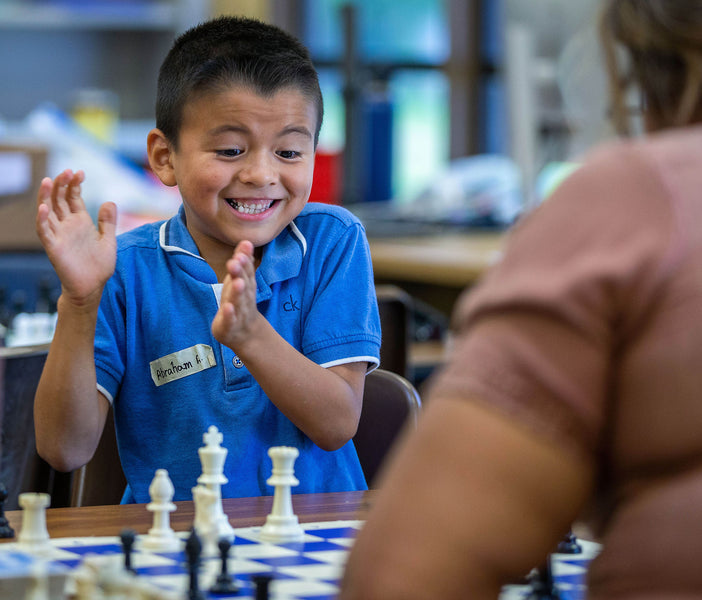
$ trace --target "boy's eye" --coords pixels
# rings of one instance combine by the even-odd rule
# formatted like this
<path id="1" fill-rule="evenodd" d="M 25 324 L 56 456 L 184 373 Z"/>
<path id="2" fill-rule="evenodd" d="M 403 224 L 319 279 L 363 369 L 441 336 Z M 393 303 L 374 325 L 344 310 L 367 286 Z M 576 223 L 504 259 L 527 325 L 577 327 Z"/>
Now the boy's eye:
<path id="1" fill-rule="evenodd" d="M 286 150 L 278 152 L 279 156 L 280 156 L 285 159 L 293 159 L 298 157 L 301 156 L 301 152 L 289 150 Z"/>
<path id="2" fill-rule="evenodd" d="M 241 149 L 235 148 L 229 148 L 227 149 L 217 150 L 217 154 L 221 156 L 228 157 L 235 157 L 239 155 L 243 152 Z"/>

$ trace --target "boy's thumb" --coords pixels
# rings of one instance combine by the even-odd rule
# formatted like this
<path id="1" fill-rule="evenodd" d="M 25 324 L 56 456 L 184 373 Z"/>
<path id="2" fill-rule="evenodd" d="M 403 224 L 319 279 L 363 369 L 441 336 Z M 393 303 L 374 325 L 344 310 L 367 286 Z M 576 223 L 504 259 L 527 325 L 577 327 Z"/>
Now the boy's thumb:
<path id="1" fill-rule="evenodd" d="M 117 208 L 113 202 L 106 202 L 100 206 L 98 213 L 98 229 L 100 234 L 114 237 L 116 228 Z"/>

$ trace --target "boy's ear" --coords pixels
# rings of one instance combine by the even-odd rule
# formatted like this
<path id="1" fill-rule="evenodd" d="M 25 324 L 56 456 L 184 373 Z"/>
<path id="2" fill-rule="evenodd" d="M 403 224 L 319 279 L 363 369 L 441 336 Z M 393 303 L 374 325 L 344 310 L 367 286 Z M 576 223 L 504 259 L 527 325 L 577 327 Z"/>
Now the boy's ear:
<path id="1" fill-rule="evenodd" d="M 166 186 L 176 186 L 175 172 L 172 161 L 172 148 L 166 137 L 160 129 L 155 128 L 150 131 L 147 137 L 147 153 L 150 166 L 152 170 Z"/>

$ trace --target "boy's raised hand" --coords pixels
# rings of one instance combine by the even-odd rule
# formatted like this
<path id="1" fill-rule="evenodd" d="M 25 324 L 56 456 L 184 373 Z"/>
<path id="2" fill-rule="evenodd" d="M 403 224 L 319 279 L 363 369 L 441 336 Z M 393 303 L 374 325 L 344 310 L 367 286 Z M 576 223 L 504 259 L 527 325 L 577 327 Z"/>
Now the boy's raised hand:
<path id="1" fill-rule="evenodd" d="M 105 283 L 114 271 L 116 260 L 116 241 L 115 236 L 116 206 L 110 202 L 103 204 L 99 209 L 97 229 L 87 211 L 81 195 L 81 185 L 85 177 L 82 171 L 65 170 L 54 179 L 46 178 L 42 180 L 38 194 L 38 204 L 36 224 L 37 233 L 62 284 L 62 294 L 74 303 L 81 304 L 91 301 L 99 301 Z"/>
<path id="2" fill-rule="evenodd" d="M 212 323 L 212 331 L 216 339 L 221 343 L 233 349 L 239 344 L 245 341 L 251 334 L 259 314 L 256 302 L 256 286 L 254 260 L 254 248 L 252 243 L 248 241 L 242 241 L 236 246 L 233 256 L 226 262 L 227 272 L 223 285 L 219 309 Z"/>

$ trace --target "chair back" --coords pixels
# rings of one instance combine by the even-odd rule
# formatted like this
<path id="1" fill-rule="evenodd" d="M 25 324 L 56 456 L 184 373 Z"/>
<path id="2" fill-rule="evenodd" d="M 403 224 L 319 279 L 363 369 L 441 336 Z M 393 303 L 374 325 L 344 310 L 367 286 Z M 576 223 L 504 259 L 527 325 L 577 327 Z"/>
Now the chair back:
<path id="1" fill-rule="evenodd" d="M 4 504 L 4 510 L 19 510 L 18 495 L 24 492 L 35 492 L 48 493 L 51 497 L 51 507 L 67 507 L 70 499 L 71 474 L 55 471 L 36 453 L 33 413 L 34 397 L 48 352 L 48 344 L 34 346 L 0 347 L 0 480 L 6 487 L 8 495 Z"/>
<path id="2" fill-rule="evenodd" d="M 0 454 L 0 479 L 9 493 L 4 505 L 5 510 L 19 510 L 18 495 L 24 492 L 37 492 L 48 493 L 51 497 L 51 507 L 85 506 L 120 503 L 126 485 L 118 454 L 111 408 L 102 437 L 94 456 L 88 464 L 70 473 L 56 471 L 38 455 L 36 448 L 33 415 L 33 405 L 34 397 L 47 355 L 49 344 L 32 347 L 0 348 L 0 429 L 1 433 Z"/>
<path id="3" fill-rule="evenodd" d="M 368 485 L 371 489 L 377 484 L 377 474 L 398 436 L 407 427 L 415 428 L 421 407 L 421 402 L 418 392 L 410 382 L 399 374 L 382 369 L 376 369 L 366 376 L 362 411 L 357 432 L 353 439 Z"/>
<path id="4" fill-rule="evenodd" d="M 382 335 L 380 354 L 380 367 L 385 370 L 394 372 L 405 377 L 409 377 L 409 351 L 412 334 L 412 299 L 409 294 L 397 286 L 386 284 L 375 285 Z"/>

